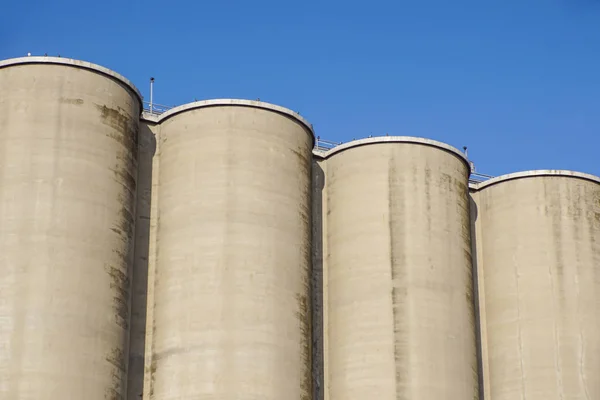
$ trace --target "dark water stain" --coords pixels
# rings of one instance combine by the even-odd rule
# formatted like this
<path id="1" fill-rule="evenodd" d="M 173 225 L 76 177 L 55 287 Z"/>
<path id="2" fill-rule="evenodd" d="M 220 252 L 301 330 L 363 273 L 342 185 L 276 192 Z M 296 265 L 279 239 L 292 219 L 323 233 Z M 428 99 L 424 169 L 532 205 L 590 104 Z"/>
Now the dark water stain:
<path id="1" fill-rule="evenodd" d="M 117 324 L 124 329 L 128 329 L 129 325 L 129 279 L 125 273 L 118 268 L 111 265 L 106 265 L 105 268 L 111 279 L 110 287 L 114 294 L 113 301 L 113 305 L 115 313 L 115 320 Z"/>
<path id="2" fill-rule="evenodd" d="M 133 228 L 134 219 L 133 215 L 130 210 L 125 207 L 122 207 L 120 211 L 120 215 L 127 225 L 128 229 L 130 232 Z"/>
<path id="3" fill-rule="evenodd" d="M 116 109 L 108 107 L 104 105 L 95 104 L 95 107 L 99 110 L 102 123 L 113 128 L 115 132 L 108 133 L 106 136 L 122 144 L 132 157 L 137 158 L 137 153 L 138 135 L 139 131 L 138 126 L 139 121 L 129 115 L 123 110 L 120 108 Z"/>
<path id="4" fill-rule="evenodd" d="M 431 180 L 432 172 L 430 168 L 426 166 L 425 169 L 425 179 L 424 183 L 425 191 L 426 215 L 427 221 L 427 232 L 430 237 L 432 230 L 432 217 L 431 202 L 432 204 L 431 197 L 431 188 L 432 184 Z M 431 261 L 431 257 L 429 257 L 429 262 Z"/>
<path id="5" fill-rule="evenodd" d="M 125 398 L 123 394 L 125 386 L 126 369 L 127 369 L 126 357 L 123 351 L 120 347 L 114 347 L 105 359 L 111 366 L 111 377 L 112 385 L 105 393 L 105 399 L 110 400 L 124 400 Z"/>
<path id="6" fill-rule="evenodd" d="M 458 179 L 454 179 L 453 181 L 454 185 L 454 189 L 459 193 L 468 193 L 468 186 L 462 181 Z"/>
<path id="7" fill-rule="evenodd" d="M 84 104 L 84 100 L 80 98 L 66 98 L 62 97 L 60 98 L 59 99 L 59 103 L 63 104 L 80 105 Z"/>
<path id="8" fill-rule="evenodd" d="M 136 188 L 136 179 L 130 171 L 134 170 L 133 165 L 130 169 L 128 166 L 124 168 L 120 165 L 116 165 L 114 169 L 109 169 L 114 173 L 115 177 L 115 181 L 119 183 L 129 192 L 133 194 Z"/>
<path id="9" fill-rule="evenodd" d="M 106 390 L 104 397 L 105 400 L 125 400 L 124 396 L 114 388 L 110 388 Z M 113 378 L 114 380 L 114 375 Z"/>
<path id="10" fill-rule="evenodd" d="M 452 193 L 454 192 L 453 181 L 454 180 L 452 176 L 446 173 L 442 172 L 438 175 L 440 180 L 439 185 L 440 189 L 445 189 L 449 192 Z"/>
<path id="11" fill-rule="evenodd" d="M 311 354 L 312 350 L 310 336 L 311 338 L 310 307 L 309 301 L 307 295 L 296 294 L 296 298 L 298 309 L 297 314 L 296 314 L 300 324 L 301 342 L 301 355 L 304 375 L 300 384 L 300 400 L 310 400 L 312 397 L 312 384 L 311 361 Z"/>
<path id="12" fill-rule="evenodd" d="M 302 235 L 300 239 L 300 257 L 301 281 L 302 292 L 295 295 L 297 307 L 296 316 L 299 322 L 302 371 L 303 376 L 300 382 L 300 400 L 311 400 L 313 396 L 312 341 L 312 304 L 311 300 L 312 294 L 311 290 L 312 264 L 312 216 L 313 212 L 312 201 L 312 163 L 311 148 L 305 146 L 290 150 L 298 163 L 300 176 L 308 179 L 300 178 L 299 183 L 302 187 L 301 198 L 307 200 L 298 204 L 298 214 Z"/>
<path id="13" fill-rule="evenodd" d="M 123 265 L 127 265 L 128 257 L 128 255 L 117 249 L 113 249 L 113 253 L 115 253 L 123 263 Z"/>
<path id="14" fill-rule="evenodd" d="M 410 338 L 406 337 L 408 333 L 403 327 L 408 320 L 404 314 L 404 302 L 407 295 L 406 288 L 402 287 L 407 278 L 406 273 L 406 255 L 404 251 L 396 252 L 396 245 L 404 245 L 405 237 L 404 226 L 406 215 L 405 196 L 397 188 L 400 183 L 400 177 L 395 165 L 393 155 L 388 163 L 388 194 L 389 232 L 390 272 L 392 283 L 392 290 L 391 294 L 393 321 L 395 379 L 396 397 L 400 399 L 407 398 L 406 388 L 409 378 L 409 372 L 406 367 L 410 363 L 409 352 L 405 350 L 399 342 L 409 342 Z M 413 177 L 417 177 L 413 170 Z"/>
<path id="15" fill-rule="evenodd" d="M 564 270 L 565 266 L 563 250 L 563 233 L 564 227 L 562 221 L 562 215 L 563 211 L 568 210 L 568 205 L 563 204 L 561 200 L 561 193 L 557 186 L 556 179 L 546 178 L 543 182 L 545 196 L 545 200 L 548 205 L 548 210 L 551 222 L 552 245 L 554 252 L 554 265 L 549 265 L 550 273 L 554 269 L 557 274 L 556 281 L 558 284 L 558 293 L 555 294 L 556 299 L 560 301 L 561 309 L 564 305 L 564 281 L 565 277 Z M 570 196 L 565 193 L 568 202 Z"/>
<path id="16" fill-rule="evenodd" d="M 131 192 L 127 190 L 128 191 L 122 191 L 117 195 L 117 199 L 120 204 L 129 205 L 127 206 L 137 204 L 136 202 L 138 198 L 137 194 Z M 139 196 L 140 198 L 143 196 Z"/>
<path id="17" fill-rule="evenodd" d="M 298 160 L 300 168 L 298 172 L 303 176 L 310 176 L 311 172 L 312 162 L 312 156 L 310 150 L 303 148 L 297 149 L 291 149 L 292 154 L 294 154 L 295 158 Z"/>
<path id="18" fill-rule="evenodd" d="M 120 235 L 123 242 L 127 243 L 128 245 L 133 246 L 133 240 L 132 242 L 134 231 L 133 216 L 131 212 L 128 210 L 125 204 L 119 211 L 119 218 L 115 222 L 114 226 L 110 228 L 112 231 Z M 129 265 L 131 261 L 127 257 L 124 253 L 120 253 L 120 256 L 124 257 L 123 260 Z"/>
<path id="19" fill-rule="evenodd" d="M 118 172 L 118 176 L 124 184 L 132 193 L 135 191 L 136 187 L 136 178 L 131 174 L 129 170 L 125 170 L 124 172 L 123 170 Z"/>
<path id="20" fill-rule="evenodd" d="M 157 369 L 157 361 L 155 357 L 155 356 L 154 352 L 151 357 L 150 368 L 149 367 L 150 379 L 150 385 L 149 394 L 152 399 L 153 397 L 155 392 L 154 387 L 155 389 L 155 377 Z"/>
<path id="21" fill-rule="evenodd" d="M 113 348 L 110 354 L 106 356 L 106 361 L 107 361 L 112 365 L 117 368 L 117 370 L 121 372 L 125 372 L 126 368 L 126 361 L 125 356 L 121 348 Z"/>

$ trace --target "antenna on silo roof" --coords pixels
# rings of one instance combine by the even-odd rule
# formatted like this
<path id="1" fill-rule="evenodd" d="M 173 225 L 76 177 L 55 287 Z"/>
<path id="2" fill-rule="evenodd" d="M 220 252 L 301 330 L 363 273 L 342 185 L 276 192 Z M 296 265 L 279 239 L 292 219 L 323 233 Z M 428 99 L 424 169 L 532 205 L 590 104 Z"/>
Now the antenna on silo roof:
<path id="1" fill-rule="evenodd" d="M 468 159 L 468 150 L 467 146 L 463 146 L 463 150 L 466 158 L 467 157 Z"/>
<path id="2" fill-rule="evenodd" d="M 150 77 L 150 100 L 149 105 L 150 113 L 154 112 L 153 111 L 153 87 L 155 78 L 154 77 Z"/>

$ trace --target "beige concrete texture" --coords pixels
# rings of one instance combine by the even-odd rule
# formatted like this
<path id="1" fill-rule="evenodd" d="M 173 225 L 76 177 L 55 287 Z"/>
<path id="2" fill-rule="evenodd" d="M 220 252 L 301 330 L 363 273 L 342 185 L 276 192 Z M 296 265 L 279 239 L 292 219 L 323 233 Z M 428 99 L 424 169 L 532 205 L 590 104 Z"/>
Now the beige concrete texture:
<path id="1" fill-rule="evenodd" d="M 327 336 L 325 328 L 327 325 L 325 307 L 327 303 L 326 274 L 324 267 L 324 251 L 326 243 L 324 235 L 326 231 L 326 207 L 327 201 L 325 187 L 325 160 L 318 158 L 313 158 L 312 165 L 312 270 L 311 278 L 312 332 L 313 364 L 312 368 L 313 376 L 313 400 L 323 400 L 326 392 L 325 387 L 326 382 L 324 369 L 327 353 L 325 343 Z"/>
<path id="2" fill-rule="evenodd" d="M 149 384 L 151 356 L 152 310 L 153 280 L 155 263 L 156 221 L 158 155 L 157 139 L 160 126 L 144 118 L 140 123 L 138 146 L 138 170 L 134 259 L 133 270 L 130 337 L 128 383 L 128 399 L 149 399 Z"/>
<path id="3" fill-rule="evenodd" d="M 117 75 L 103 68 L 75 60 L 30 57 L 0 62 L 0 218 L 0 398 L 26 400 L 88 399 L 93 400 L 124 399 L 126 394 L 129 323 L 129 292 L 133 251 L 136 179 L 136 152 L 140 105 L 138 92 Z"/>
<path id="4" fill-rule="evenodd" d="M 477 253 L 479 276 L 483 275 L 481 298 L 482 335 L 485 351 L 483 361 L 486 377 L 486 400 L 504 400 L 525 399 L 529 400 L 600 399 L 600 255 L 600 178 L 567 171 L 532 171 L 495 178 L 479 185 L 479 190 L 474 198 L 476 203 L 476 222 L 479 242 Z"/>
<path id="5" fill-rule="evenodd" d="M 478 222 L 478 214 L 477 204 L 479 200 L 479 193 L 476 189 L 477 183 L 469 182 L 470 202 L 471 243 L 473 269 L 474 295 L 475 310 L 476 332 L 478 355 L 479 385 L 479 392 L 481 400 L 490 400 L 489 385 L 488 350 L 487 343 L 487 332 L 485 314 L 485 287 L 481 267 L 478 256 L 481 252 L 481 226 Z"/>
<path id="6" fill-rule="evenodd" d="M 161 121 L 159 145 L 160 169 L 159 173 L 157 262 L 154 283 L 154 331 L 152 335 L 151 398 L 158 400 L 202 398 L 251 400 L 310 399 L 312 390 L 311 367 L 310 284 L 311 246 L 311 152 L 314 139 L 310 127 L 291 112 L 265 103 L 227 100 L 222 102 L 201 102 L 171 110 Z"/>
<path id="7" fill-rule="evenodd" d="M 478 376 L 474 313 L 468 189 L 468 165 L 461 152 L 444 144 L 423 139 L 404 137 L 387 137 L 362 140 L 328 152 L 325 168 L 326 217 L 323 236 L 325 295 L 325 398 L 330 400 L 399 399 L 439 400 L 478 399 Z"/>

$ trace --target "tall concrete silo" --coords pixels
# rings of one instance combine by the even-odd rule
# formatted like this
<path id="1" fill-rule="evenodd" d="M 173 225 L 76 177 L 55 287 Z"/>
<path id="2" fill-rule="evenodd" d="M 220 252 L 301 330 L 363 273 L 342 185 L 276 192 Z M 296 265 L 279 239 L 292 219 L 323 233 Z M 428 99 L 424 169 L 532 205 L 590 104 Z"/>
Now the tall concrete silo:
<path id="1" fill-rule="evenodd" d="M 472 283 L 468 188 L 469 166 L 461 152 L 445 144 L 424 139 L 405 137 L 386 137 L 360 140 L 336 147 L 327 153 L 325 173 L 326 220 L 324 224 L 324 277 L 326 290 L 325 329 L 326 333 L 325 348 L 326 400 L 396 399 L 449 400 L 478 398 L 478 379 Z"/>
<path id="2" fill-rule="evenodd" d="M 594 399 L 600 398 L 600 218 L 600 178 L 584 174 L 565 171 L 534 171 L 503 176 L 479 184 L 475 199 L 477 204 L 478 256 L 479 272 L 483 274 L 483 290 L 482 325 L 485 330 L 486 356 L 484 360 L 490 385 L 486 391 L 493 400 L 525 399 L 530 400 Z"/>
<path id="3" fill-rule="evenodd" d="M 288 399 L 311 399 L 310 314 L 309 287 L 311 219 L 311 152 L 314 139 L 310 125 L 297 114 L 280 107 L 256 101 L 232 100 L 213 100 L 188 104 L 169 111 L 161 117 L 159 165 L 157 261 L 154 286 L 154 319 L 151 398 L 163 400 L 189 398 L 256 399 L 273 400 Z"/>
<path id="4" fill-rule="evenodd" d="M 2 61 L 0 67 L 0 220 L 0 399 L 123 399 L 125 395 L 129 314 L 129 293 L 136 178 L 136 144 L 140 110 L 140 95 L 131 83 L 116 73 L 99 66 L 70 59 L 46 57 L 29 57 Z"/>

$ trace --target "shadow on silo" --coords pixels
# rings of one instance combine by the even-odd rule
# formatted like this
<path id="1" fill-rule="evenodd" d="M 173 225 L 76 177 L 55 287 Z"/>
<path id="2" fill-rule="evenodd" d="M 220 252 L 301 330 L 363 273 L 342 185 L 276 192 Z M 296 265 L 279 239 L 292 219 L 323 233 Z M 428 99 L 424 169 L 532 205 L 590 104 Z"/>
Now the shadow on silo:
<path id="1" fill-rule="evenodd" d="M 323 224 L 323 217 L 322 213 L 323 207 L 323 192 L 325 177 L 324 171 L 313 158 L 312 167 L 312 262 L 311 285 L 312 321 L 312 364 L 313 386 L 313 398 L 316 400 L 324 400 L 324 363 L 323 356 L 324 352 L 323 339 L 324 330 L 323 325 Z"/>
<path id="2" fill-rule="evenodd" d="M 478 267 L 477 246 L 476 223 L 478 216 L 478 209 L 476 204 L 471 195 L 469 195 L 470 211 L 471 252 L 472 256 L 472 263 L 473 295 L 475 318 L 475 330 L 477 349 L 478 384 L 479 398 L 481 400 L 485 400 L 484 391 L 484 377 L 483 370 L 482 347 L 481 320 L 481 315 L 480 313 L 478 275 L 479 271 Z"/>
<path id="3" fill-rule="evenodd" d="M 129 351 L 128 388 L 128 399 L 134 400 L 142 398 L 144 382 L 145 347 L 148 294 L 148 264 L 150 241 L 150 222 L 152 183 L 152 162 L 156 149 L 156 140 L 154 134 L 145 123 L 140 123 L 138 139 L 138 171 L 136 201 L 136 215 L 134 261 L 133 265 L 131 289 L 130 336 Z"/>

